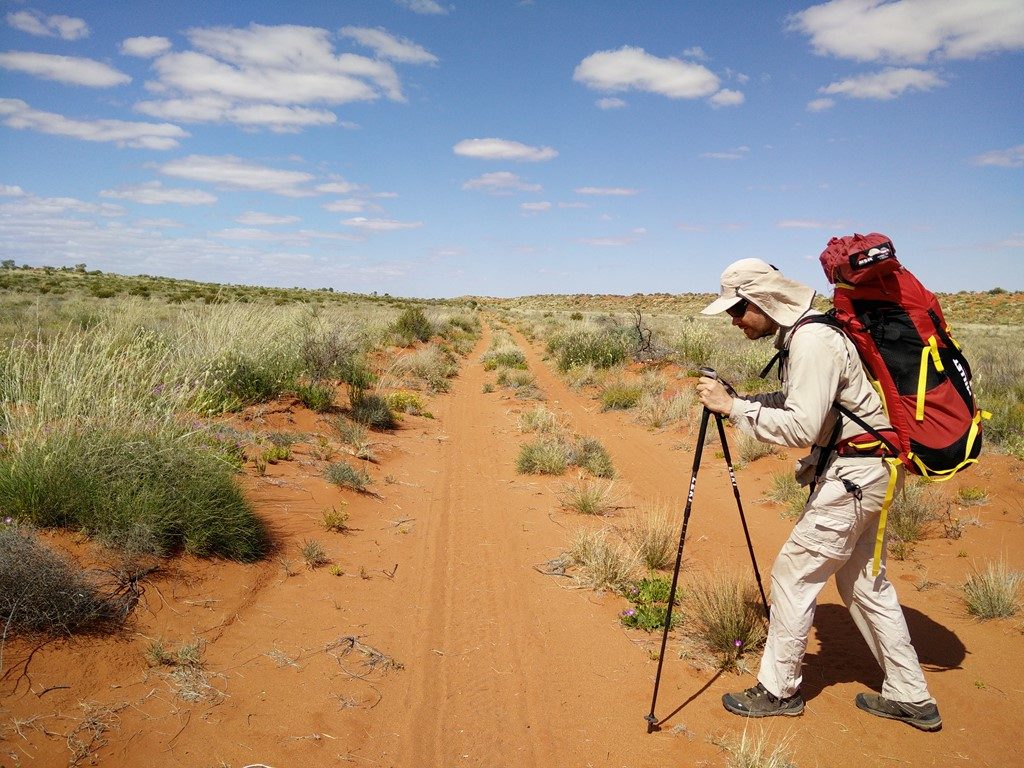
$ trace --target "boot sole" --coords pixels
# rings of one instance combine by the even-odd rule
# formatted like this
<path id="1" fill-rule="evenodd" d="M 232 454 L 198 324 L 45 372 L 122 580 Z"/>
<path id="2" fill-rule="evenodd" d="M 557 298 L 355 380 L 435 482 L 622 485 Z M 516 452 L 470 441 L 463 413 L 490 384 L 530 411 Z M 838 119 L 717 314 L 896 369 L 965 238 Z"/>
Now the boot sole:
<path id="1" fill-rule="evenodd" d="M 774 716 L 799 716 L 804 712 L 804 706 L 799 709 L 793 709 L 779 710 L 768 712 L 754 712 L 734 707 L 723 701 L 724 708 L 731 713 L 745 717 L 754 718 L 758 718 Z"/>
<path id="2" fill-rule="evenodd" d="M 883 718 L 895 720 L 906 723 L 920 730 L 928 732 L 940 730 L 942 725 L 941 719 L 934 721 L 930 721 L 916 720 L 910 717 L 895 715 L 871 708 L 865 705 L 858 699 L 855 703 L 858 708 L 870 714 Z"/>

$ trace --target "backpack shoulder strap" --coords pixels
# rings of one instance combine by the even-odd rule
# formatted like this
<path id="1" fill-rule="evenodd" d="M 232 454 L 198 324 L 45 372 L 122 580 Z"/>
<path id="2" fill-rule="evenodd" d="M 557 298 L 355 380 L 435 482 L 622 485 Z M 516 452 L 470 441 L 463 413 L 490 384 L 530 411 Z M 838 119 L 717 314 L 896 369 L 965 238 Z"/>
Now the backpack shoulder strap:
<path id="1" fill-rule="evenodd" d="M 823 314 L 816 314 L 805 317 L 798 321 L 793 327 L 790 333 L 790 340 L 795 332 L 801 327 L 810 323 L 818 323 L 830 326 L 842 332 L 842 325 L 834 315 L 834 310 L 830 310 Z M 760 373 L 759 377 L 765 379 L 777 363 L 779 367 L 779 376 L 781 380 L 782 363 L 788 356 L 789 350 L 788 344 L 778 351 Z"/>

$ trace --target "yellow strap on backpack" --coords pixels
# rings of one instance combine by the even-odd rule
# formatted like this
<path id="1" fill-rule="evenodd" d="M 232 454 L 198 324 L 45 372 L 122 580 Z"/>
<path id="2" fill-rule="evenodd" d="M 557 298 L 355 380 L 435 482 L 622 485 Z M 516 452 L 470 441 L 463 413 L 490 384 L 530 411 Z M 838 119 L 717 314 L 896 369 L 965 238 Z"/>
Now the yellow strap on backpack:
<path id="1" fill-rule="evenodd" d="M 892 503 L 899 473 L 900 462 L 898 458 L 889 457 L 885 459 L 889 470 L 889 479 L 883 503 L 881 508 L 872 563 L 872 577 L 877 576 L 880 570 L 880 563 L 887 520 L 888 511 Z"/>
<path id="2" fill-rule="evenodd" d="M 944 369 L 938 350 L 936 336 L 930 336 L 926 345 L 922 348 L 916 404 L 916 410 L 915 417 L 917 421 L 924 421 L 925 396 L 927 387 L 928 357 L 931 357 L 936 371 L 942 373 Z"/>

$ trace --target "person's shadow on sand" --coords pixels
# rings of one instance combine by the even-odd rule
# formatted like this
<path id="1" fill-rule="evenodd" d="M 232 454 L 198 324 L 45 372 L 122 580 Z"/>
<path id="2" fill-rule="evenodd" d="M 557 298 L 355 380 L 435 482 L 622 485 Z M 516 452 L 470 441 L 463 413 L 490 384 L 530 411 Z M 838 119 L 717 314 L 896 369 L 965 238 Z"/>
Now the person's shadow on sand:
<path id="1" fill-rule="evenodd" d="M 838 683 L 857 681 L 878 691 L 882 682 L 882 672 L 846 608 L 837 604 L 819 604 L 815 614 L 815 626 L 820 647 L 816 653 L 807 653 L 804 658 L 803 681 L 801 691 L 805 699 L 812 699 L 825 688 Z M 956 634 L 919 611 L 903 607 L 912 641 L 925 672 L 939 672 L 960 668 L 967 650 Z"/>

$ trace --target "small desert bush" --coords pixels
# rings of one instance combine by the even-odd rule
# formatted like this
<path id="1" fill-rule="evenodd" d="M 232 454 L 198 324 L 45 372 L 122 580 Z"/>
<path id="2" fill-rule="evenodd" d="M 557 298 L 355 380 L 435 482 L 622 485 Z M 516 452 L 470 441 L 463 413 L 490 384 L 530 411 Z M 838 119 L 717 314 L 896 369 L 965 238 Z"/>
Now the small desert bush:
<path id="1" fill-rule="evenodd" d="M 505 347 L 501 348 L 489 350 L 483 354 L 481 359 L 485 370 L 491 371 L 501 367 L 516 369 L 526 369 L 527 365 L 524 353 L 518 347 Z"/>
<path id="2" fill-rule="evenodd" d="M 581 329 L 554 335 L 549 339 L 547 347 L 549 353 L 555 357 L 558 369 L 563 372 L 580 366 L 591 365 L 597 368 L 609 368 L 627 360 L 631 351 L 632 342 L 629 331 L 622 329 L 610 329 L 591 331 Z"/>
<path id="3" fill-rule="evenodd" d="M 542 405 L 540 405 L 530 410 L 522 413 L 519 418 L 519 428 L 522 433 L 530 433 L 535 432 L 541 434 L 549 434 L 555 431 L 557 423 L 555 414 Z"/>
<path id="4" fill-rule="evenodd" d="M 625 410 L 635 407 L 643 394 L 643 388 L 637 384 L 631 384 L 618 380 L 606 384 L 599 394 L 599 398 L 603 410 Z"/>
<path id="5" fill-rule="evenodd" d="M 762 729 L 759 735 L 751 735 L 745 728 L 738 739 L 734 738 L 722 741 L 718 744 L 729 753 L 727 768 L 796 768 L 796 764 L 792 761 L 788 737 L 773 746 L 769 741 L 767 733 Z"/>
<path id="6" fill-rule="evenodd" d="M 763 442 L 738 430 L 733 432 L 735 439 L 735 462 L 737 466 L 743 466 L 764 457 L 776 455 L 778 450 L 776 446 L 770 443 Z"/>
<path id="7" fill-rule="evenodd" d="M 407 346 L 416 341 L 427 342 L 434 333 L 433 325 L 422 310 L 417 307 L 409 307 L 402 312 L 392 326 L 391 330 L 402 344 Z"/>
<path id="8" fill-rule="evenodd" d="M 314 570 L 329 563 L 330 560 L 321 544 L 317 540 L 309 539 L 303 541 L 300 552 L 309 569 Z"/>
<path id="9" fill-rule="evenodd" d="M 0 522 L 0 625 L 5 633 L 58 636 L 112 630 L 122 625 L 135 604 L 137 593 L 130 590 L 105 590 L 76 564 L 49 548 L 39 540 L 31 526 Z"/>
<path id="10" fill-rule="evenodd" d="M 397 369 L 408 373 L 422 381 L 431 392 L 446 392 L 450 387 L 449 380 L 458 373 L 458 365 L 452 352 L 445 347 L 435 344 L 429 344 L 399 359 Z"/>
<path id="11" fill-rule="evenodd" d="M 422 397 L 418 393 L 414 392 L 401 390 L 388 393 L 384 397 L 384 399 L 393 412 L 402 413 L 413 415 L 427 415 Z"/>
<path id="12" fill-rule="evenodd" d="M 507 388 L 516 390 L 524 388 L 531 388 L 536 386 L 536 379 L 534 375 L 527 370 L 503 368 L 498 371 L 496 380 L 498 385 Z"/>
<path id="13" fill-rule="evenodd" d="M 716 654 L 722 668 L 734 668 L 745 653 L 757 651 L 766 637 L 764 615 L 757 586 L 744 576 L 723 571 L 717 571 L 707 577 L 691 579 L 685 594 L 683 605 L 688 632 L 708 650 Z"/>
<path id="14" fill-rule="evenodd" d="M 685 393 L 677 393 L 668 398 L 648 392 L 643 394 L 637 404 L 636 411 L 636 420 L 641 423 L 653 428 L 660 428 L 676 422 L 687 417 L 694 404 L 694 397 L 692 391 Z"/>
<path id="15" fill-rule="evenodd" d="M 578 583 L 586 587 L 597 590 L 621 591 L 632 580 L 637 569 L 636 557 L 618 542 L 610 542 L 607 530 L 602 529 L 597 531 L 579 530 L 573 535 L 568 553 L 571 563 L 579 569 L 574 576 Z"/>
<path id="16" fill-rule="evenodd" d="M 886 530 L 889 537 L 889 551 L 897 559 L 903 559 L 909 555 L 915 543 L 925 537 L 937 516 L 935 511 L 937 502 L 934 491 L 927 488 L 927 481 L 915 480 L 905 483 L 903 490 L 895 495 L 888 511 Z"/>
<path id="17" fill-rule="evenodd" d="M 371 429 L 384 430 L 394 429 L 398 423 L 396 415 L 384 397 L 376 394 L 363 394 L 351 402 L 350 412 L 351 418 Z"/>
<path id="18" fill-rule="evenodd" d="M 297 360 L 284 356 L 266 356 L 262 358 L 254 358 L 235 353 L 229 353 L 213 363 L 204 373 L 195 400 L 195 407 L 200 413 L 213 414 L 239 410 L 247 406 L 271 401 L 293 387 L 297 371 Z"/>
<path id="19" fill-rule="evenodd" d="M 581 473 L 572 481 L 563 485 L 558 492 L 559 503 L 562 508 L 582 514 L 602 516 L 609 514 L 617 508 L 619 503 L 619 498 L 614 489 L 614 483 L 596 482 Z"/>
<path id="20" fill-rule="evenodd" d="M 803 512 L 807 499 L 807 489 L 799 485 L 792 472 L 784 471 L 772 475 L 772 485 L 767 494 L 768 499 L 783 506 L 782 517 L 787 518 L 796 518 Z"/>
<path id="21" fill-rule="evenodd" d="M 988 500 L 988 493 L 982 488 L 974 486 L 963 486 L 956 492 L 956 502 L 962 506 L 973 506 L 986 504 Z"/>
<path id="22" fill-rule="evenodd" d="M 989 563 L 984 571 L 977 571 L 969 577 L 963 588 L 965 600 L 969 613 L 983 620 L 1008 617 L 1014 615 L 1019 608 L 1018 594 L 1021 586 L 1024 582 L 1024 573 L 1009 570 L 1004 562 Z"/>
<path id="23" fill-rule="evenodd" d="M 296 394 L 298 398 L 305 406 L 318 413 L 323 413 L 332 409 L 334 402 L 334 389 L 330 385 L 320 382 L 312 382 L 304 384 L 299 384 L 296 388 Z"/>
<path id="24" fill-rule="evenodd" d="M 623 595 L 634 604 L 620 613 L 620 622 L 625 626 L 650 632 L 665 627 L 672 581 L 662 576 L 650 575 L 624 587 Z M 672 626 L 677 626 L 679 619 L 678 613 L 673 613 L 671 620 Z M 678 595 L 674 601 L 678 604 Z"/>
<path id="25" fill-rule="evenodd" d="M 357 422 L 352 421 L 344 417 L 340 417 L 333 422 L 342 442 L 351 447 L 354 455 L 358 458 L 372 461 L 376 458 L 372 450 L 372 444 L 368 437 L 368 433 L 365 426 Z"/>
<path id="26" fill-rule="evenodd" d="M 346 533 L 350 530 L 348 525 L 349 515 L 348 511 L 343 508 L 348 503 L 343 501 L 341 510 L 334 506 L 329 509 L 325 509 L 322 514 L 321 524 L 324 529 L 331 532 L 342 533 Z"/>
<path id="27" fill-rule="evenodd" d="M 341 487 L 361 492 L 365 491 L 371 482 L 368 473 L 361 469 L 357 469 L 345 462 L 337 462 L 328 465 L 324 471 L 324 476 L 331 482 Z"/>
<path id="28" fill-rule="evenodd" d="M 625 538 L 645 567 L 651 571 L 668 569 L 673 566 L 678 548 L 677 536 L 678 530 L 674 514 L 667 505 L 653 504 L 644 507 L 630 518 L 625 529 Z"/>
<path id="29" fill-rule="evenodd" d="M 579 437 L 571 446 L 567 456 L 570 464 L 583 468 L 595 476 L 610 479 L 615 477 L 615 472 L 610 455 L 604 447 L 596 438 Z"/>
<path id="30" fill-rule="evenodd" d="M 558 438 L 542 437 L 536 440 L 522 445 L 516 463 L 516 469 L 521 474 L 559 475 L 564 473 L 569 465 L 566 444 Z"/>
<path id="31" fill-rule="evenodd" d="M 24 444 L 19 452 L 0 455 L 0 507 L 13 516 L 41 527 L 80 529 L 114 547 L 132 553 L 164 554 L 182 549 L 198 556 L 220 556 L 247 562 L 261 558 L 269 548 L 268 533 L 235 482 L 233 468 L 189 435 L 178 437 L 117 432 L 97 428 L 83 433 L 54 433 L 50 439 Z"/>

